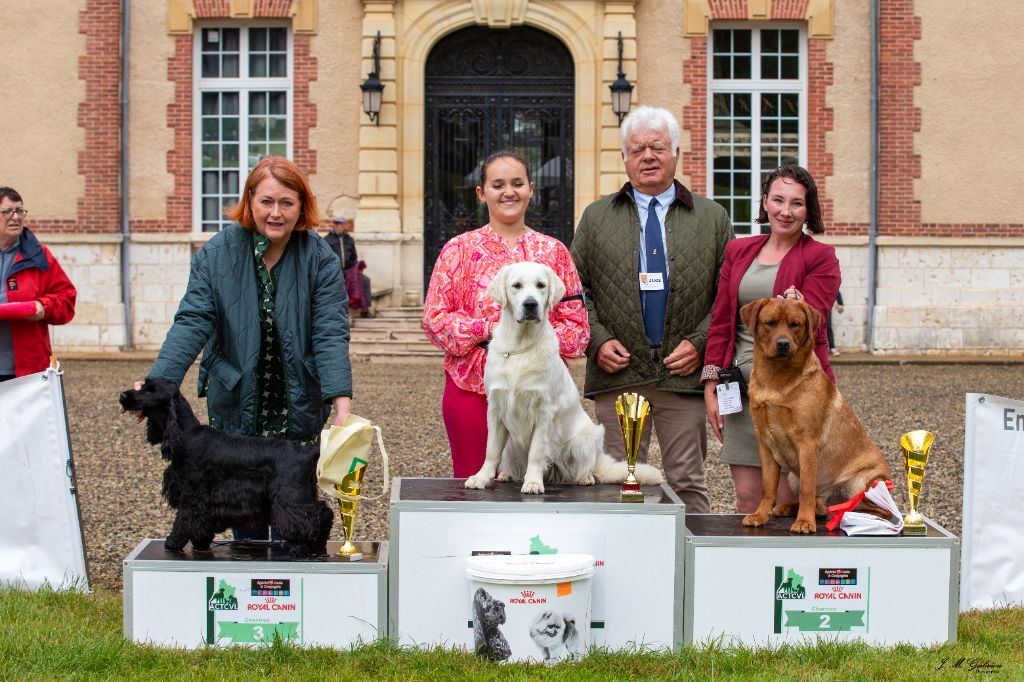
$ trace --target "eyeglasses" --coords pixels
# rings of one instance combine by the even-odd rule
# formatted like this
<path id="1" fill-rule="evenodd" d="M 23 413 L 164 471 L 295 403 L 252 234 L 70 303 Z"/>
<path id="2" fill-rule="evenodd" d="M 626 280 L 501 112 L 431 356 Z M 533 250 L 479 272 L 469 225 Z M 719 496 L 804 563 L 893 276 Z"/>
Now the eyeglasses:
<path id="1" fill-rule="evenodd" d="M 28 211 L 23 208 L 8 208 L 6 209 L 0 210 L 0 214 L 6 219 L 10 219 L 12 215 L 16 215 L 21 218 L 27 215 Z"/>

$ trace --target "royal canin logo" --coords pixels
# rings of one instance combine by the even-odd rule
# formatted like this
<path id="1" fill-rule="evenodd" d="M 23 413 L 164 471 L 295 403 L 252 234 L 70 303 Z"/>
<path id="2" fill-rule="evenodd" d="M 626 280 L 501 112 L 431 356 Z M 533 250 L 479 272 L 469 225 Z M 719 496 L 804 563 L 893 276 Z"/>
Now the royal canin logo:
<path id="1" fill-rule="evenodd" d="M 533 590 L 523 590 L 520 597 L 511 597 L 507 600 L 510 605 L 521 604 L 547 604 L 547 598 L 542 596 L 535 596 L 536 592 Z"/>

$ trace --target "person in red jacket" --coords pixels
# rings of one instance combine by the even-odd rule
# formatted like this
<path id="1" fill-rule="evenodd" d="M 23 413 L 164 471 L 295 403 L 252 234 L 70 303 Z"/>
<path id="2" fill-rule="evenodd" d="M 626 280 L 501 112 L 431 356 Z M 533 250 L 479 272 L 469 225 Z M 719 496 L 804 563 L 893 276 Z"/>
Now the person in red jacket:
<path id="1" fill-rule="evenodd" d="M 758 447 L 745 395 L 740 413 L 720 415 L 716 391 L 721 369 L 736 366 L 748 382 L 753 362 L 753 339 L 750 332 L 738 318 L 739 308 L 753 300 L 777 296 L 805 301 L 821 313 L 814 351 L 829 379 L 836 382 L 830 363 L 825 321 L 838 293 L 841 278 L 840 265 L 833 247 L 815 240 L 811 235 L 824 232 L 816 185 L 808 170 L 794 165 L 785 165 L 771 172 L 764 181 L 758 223 L 771 225 L 769 233 L 731 241 L 727 246 L 710 323 L 701 378 L 704 383 L 707 418 L 713 432 L 723 444 L 720 459 L 729 465 L 735 485 L 738 513 L 754 512 L 761 496 L 761 474 Z M 796 500 L 785 479 L 781 478 L 778 503 Z"/>
<path id="2" fill-rule="evenodd" d="M 0 187 L 0 291 L 0 313 L 5 304 L 35 303 L 35 311 L 9 320 L 6 315 L 0 315 L 0 381 L 43 371 L 50 363 L 51 349 L 48 326 L 69 323 L 73 317 L 77 291 L 53 255 L 24 224 L 26 213 L 20 193 L 9 187 Z"/>

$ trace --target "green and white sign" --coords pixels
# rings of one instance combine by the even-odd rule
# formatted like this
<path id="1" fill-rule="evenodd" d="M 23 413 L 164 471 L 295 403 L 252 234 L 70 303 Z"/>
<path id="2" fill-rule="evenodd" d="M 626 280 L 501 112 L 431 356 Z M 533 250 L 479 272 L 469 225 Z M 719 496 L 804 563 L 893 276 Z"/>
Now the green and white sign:
<path id="1" fill-rule="evenodd" d="M 303 579 L 272 577 L 246 577 L 237 574 L 223 577 L 206 576 L 206 643 L 210 645 L 271 643 L 277 641 L 302 644 L 302 603 Z"/>
<path id="2" fill-rule="evenodd" d="M 867 616 L 869 608 L 870 568 L 863 566 L 829 566 L 807 565 L 797 567 L 776 565 L 774 571 L 774 634 L 781 634 L 794 630 L 801 632 L 840 632 L 869 633 Z"/>
<path id="3" fill-rule="evenodd" d="M 325 646 L 345 648 L 359 642 L 371 642 L 386 634 L 386 548 L 383 561 L 366 561 L 353 564 L 328 561 L 206 561 L 188 557 L 166 556 L 160 547 L 159 559 L 134 559 L 150 543 L 162 544 L 163 540 L 145 540 L 125 562 L 125 634 L 133 641 L 146 644 L 189 648 L 239 646 L 258 647 L 280 642 L 301 646 Z"/>

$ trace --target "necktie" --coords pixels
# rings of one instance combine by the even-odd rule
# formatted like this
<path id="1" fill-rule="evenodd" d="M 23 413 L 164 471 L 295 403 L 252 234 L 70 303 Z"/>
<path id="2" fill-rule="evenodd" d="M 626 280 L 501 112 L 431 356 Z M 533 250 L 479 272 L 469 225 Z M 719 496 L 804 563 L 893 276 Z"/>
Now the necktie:
<path id="1" fill-rule="evenodd" d="M 660 290 L 642 291 L 643 310 L 645 331 L 651 346 L 660 346 L 662 340 L 669 282 L 666 267 L 666 260 L 660 225 L 656 211 L 658 200 L 652 199 L 648 208 L 647 218 L 644 234 L 644 245 L 646 256 L 646 269 L 648 273 L 661 273 L 663 286 Z"/>

